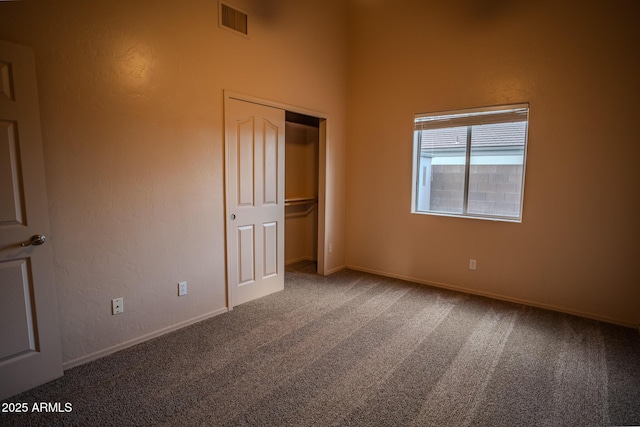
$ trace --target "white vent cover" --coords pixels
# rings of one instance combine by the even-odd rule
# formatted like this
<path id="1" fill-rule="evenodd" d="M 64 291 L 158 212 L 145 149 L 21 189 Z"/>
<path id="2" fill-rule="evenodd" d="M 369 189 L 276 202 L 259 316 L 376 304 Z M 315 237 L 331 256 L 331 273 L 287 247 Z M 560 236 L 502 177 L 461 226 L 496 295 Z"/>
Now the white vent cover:
<path id="1" fill-rule="evenodd" d="M 248 17 L 247 13 L 235 7 L 220 1 L 219 20 L 219 26 L 222 28 L 244 36 L 248 36 Z"/>

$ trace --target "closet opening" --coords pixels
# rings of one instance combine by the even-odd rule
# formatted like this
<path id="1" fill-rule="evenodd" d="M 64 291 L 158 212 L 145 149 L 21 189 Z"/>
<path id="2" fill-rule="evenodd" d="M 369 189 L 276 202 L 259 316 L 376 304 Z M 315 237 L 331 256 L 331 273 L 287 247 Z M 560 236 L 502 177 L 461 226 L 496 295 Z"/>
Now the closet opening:
<path id="1" fill-rule="evenodd" d="M 299 263 L 307 270 L 311 269 L 317 274 L 318 270 L 319 172 L 320 125 L 322 119 L 286 110 L 285 118 L 285 265 Z"/>

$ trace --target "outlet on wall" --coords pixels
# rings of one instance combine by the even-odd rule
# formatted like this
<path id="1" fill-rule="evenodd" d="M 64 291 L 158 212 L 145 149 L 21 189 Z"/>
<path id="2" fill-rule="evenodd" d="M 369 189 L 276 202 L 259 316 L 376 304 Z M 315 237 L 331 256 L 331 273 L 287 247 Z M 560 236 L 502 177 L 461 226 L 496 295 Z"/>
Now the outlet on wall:
<path id="1" fill-rule="evenodd" d="M 120 314 L 124 312 L 123 298 L 117 298 L 112 300 L 112 315 Z"/>
<path id="2" fill-rule="evenodd" d="M 469 269 L 472 270 L 476 270 L 476 260 L 474 259 L 470 259 L 469 262 Z"/>
<path id="3" fill-rule="evenodd" d="M 178 296 L 183 296 L 187 294 L 187 282 L 185 281 L 181 281 L 183 282 L 179 282 L 178 287 Z"/>

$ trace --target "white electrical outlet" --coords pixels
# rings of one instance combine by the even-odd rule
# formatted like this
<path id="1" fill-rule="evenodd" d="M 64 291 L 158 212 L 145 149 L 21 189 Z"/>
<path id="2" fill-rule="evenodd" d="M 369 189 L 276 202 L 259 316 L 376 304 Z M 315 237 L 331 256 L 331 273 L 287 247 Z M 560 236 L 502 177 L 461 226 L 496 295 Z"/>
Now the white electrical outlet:
<path id="1" fill-rule="evenodd" d="M 185 281 L 181 281 L 183 282 L 179 282 L 178 287 L 178 296 L 183 296 L 187 294 L 187 282 Z"/>
<path id="2" fill-rule="evenodd" d="M 470 259 L 469 262 L 469 269 L 472 270 L 476 270 L 476 260 L 474 259 Z"/>
<path id="3" fill-rule="evenodd" d="M 117 298 L 112 300 L 112 314 L 114 315 L 123 313 L 124 309 L 123 300 L 123 298 Z"/>
<path id="4" fill-rule="evenodd" d="M 328 253 L 331 254 L 333 253 L 333 247 L 332 243 L 329 243 L 328 248 Z"/>

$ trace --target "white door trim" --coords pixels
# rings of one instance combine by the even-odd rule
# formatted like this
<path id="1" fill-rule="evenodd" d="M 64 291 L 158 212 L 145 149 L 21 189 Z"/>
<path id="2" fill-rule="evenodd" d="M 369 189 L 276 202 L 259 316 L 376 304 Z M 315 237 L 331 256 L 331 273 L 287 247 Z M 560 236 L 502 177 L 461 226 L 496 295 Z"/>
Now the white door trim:
<path id="1" fill-rule="evenodd" d="M 326 247 L 325 223 L 326 203 L 326 163 L 329 137 L 328 114 L 309 109 L 244 94 L 229 90 L 223 90 L 224 109 L 226 113 L 228 99 L 234 99 L 253 103 L 319 118 L 320 122 L 320 134 L 318 168 L 318 224 L 317 273 L 323 275 L 328 274 L 325 267 Z M 225 228 L 225 265 L 227 289 L 227 309 L 232 310 L 230 295 L 232 291 L 230 288 L 228 267 L 227 228 L 229 214 L 227 200 L 228 185 L 227 166 L 229 159 L 228 143 L 226 137 L 226 124 L 224 134 L 224 150 L 225 172 L 224 176 Z M 222 122 L 226 123 L 226 115 Z"/>

